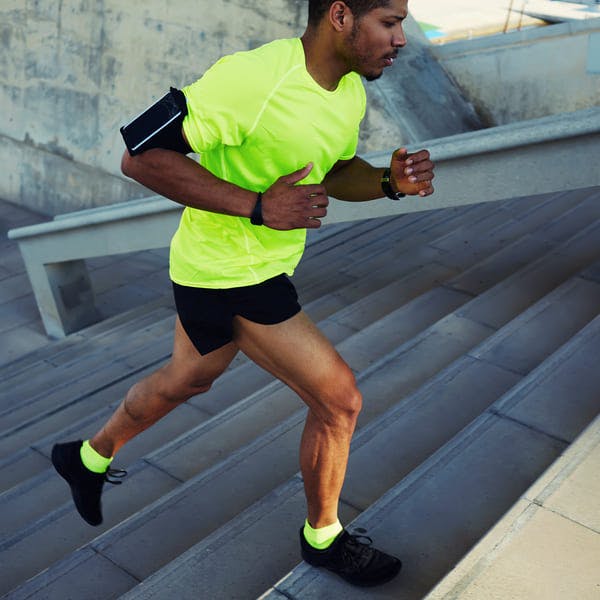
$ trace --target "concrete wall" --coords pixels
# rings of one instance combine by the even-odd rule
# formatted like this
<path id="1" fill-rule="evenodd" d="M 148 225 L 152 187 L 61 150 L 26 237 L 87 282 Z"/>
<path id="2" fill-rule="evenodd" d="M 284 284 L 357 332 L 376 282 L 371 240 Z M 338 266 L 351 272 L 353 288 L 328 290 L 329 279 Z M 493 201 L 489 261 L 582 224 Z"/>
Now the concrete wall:
<path id="1" fill-rule="evenodd" d="M 431 47 L 434 53 L 468 98 L 488 121 L 498 125 L 565 112 L 571 112 L 600 104 L 600 19 L 590 19 L 473 40 L 457 42 Z"/>
<path id="2" fill-rule="evenodd" d="M 167 91 L 170 85 L 181 86 L 196 80 L 220 55 L 251 48 L 276 38 L 300 35 L 306 26 L 306 0 L 226 1 L 198 0 L 1 0 L 0 9 L 0 197 L 52 215 L 147 196 L 148 191 L 122 177 L 119 168 L 123 146 L 118 128 Z M 414 41 L 395 66 L 392 80 L 367 86 L 370 104 L 365 120 L 359 149 L 362 153 L 468 130 L 480 126 L 471 106 L 456 91 L 452 82 L 432 57 L 420 30 L 413 21 L 407 24 Z"/>
<path id="3" fill-rule="evenodd" d="M 52 214 L 148 195 L 139 186 L 125 182 L 120 176 L 119 165 L 123 147 L 118 127 L 167 91 L 170 85 L 180 86 L 194 80 L 222 54 L 253 47 L 277 37 L 296 35 L 304 29 L 304 0 L 268 0 L 268 11 L 262 1 L 153 0 L 1 0 L 0 6 L 0 196 L 5 199 Z"/>

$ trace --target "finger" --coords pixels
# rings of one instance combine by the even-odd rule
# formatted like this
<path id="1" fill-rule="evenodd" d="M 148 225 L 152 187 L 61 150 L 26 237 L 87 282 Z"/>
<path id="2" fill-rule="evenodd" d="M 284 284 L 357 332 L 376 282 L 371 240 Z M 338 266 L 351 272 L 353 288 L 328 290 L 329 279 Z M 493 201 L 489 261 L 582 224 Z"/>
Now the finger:
<path id="1" fill-rule="evenodd" d="M 305 222 L 305 228 L 310 229 L 315 229 L 321 227 L 321 221 L 317 218 L 307 218 Z"/>
<path id="2" fill-rule="evenodd" d="M 411 172 L 433 172 L 434 168 L 434 163 L 428 160 L 420 161 L 414 164 L 407 168 L 411 170 Z"/>
<path id="3" fill-rule="evenodd" d="M 433 173 L 429 172 L 425 173 L 422 173 L 413 175 L 408 178 L 409 182 L 411 183 L 415 183 L 427 181 L 431 181 L 435 176 Z"/>
<path id="4" fill-rule="evenodd" d="M 408 152 L 407 148 L 403 147 L 394 151 L 392 155 L 392 160 L 403 161 L 405 161 L 408 156 Z"/>
<path id="5" fill-rule="evenodd" d="M 410 154 L 407 159 L 407 164 L 414 164 L 423 161 L 428 161 L 430 158 L 430 154 L 428 150 L 420 150 L 420 151 Z"/>
<path id="6" fill-rule="evenodd" d="M 326 216 L 327 214 L 327 209 L 323 207 L 318 207 L 314 208 L 311 208 L 311 210 L 307 212 L 307 218 L 322 218 Z"/>
<path id="7" fill-rule="evenodd" d="M 433 194 L 434 190 L 433 186 L 430 184 L 420 190 L 418 195 L 422 197 L 427 196 Z"/>
<path id="8" fill-rule="evenodd" d="M 308 163 L 305 167 L 287 175 L 280 177 L 279 180 L 289 185 L 293 185 L 303 179 L 311 172 L 313 167 L 313 163 Z"/>
<path id="9" fill-rule="evenodd" d="M 329 200 L 328 196 L 324 195 L 314 194 L 310 194 L 307 199 L 307 205 L 311 207 L 325 207 L 329 206 Z"/>
<path id="10" fill-rule="evenodd" d="M 306 185 L 301 185 L 295 186 L 296 193 L 301 193 L 308 198 L 313 197 L 320 197 L 318 198 L 328 197 L 327 191 L 323 185 L 319 184 L 310 184 Z"/>

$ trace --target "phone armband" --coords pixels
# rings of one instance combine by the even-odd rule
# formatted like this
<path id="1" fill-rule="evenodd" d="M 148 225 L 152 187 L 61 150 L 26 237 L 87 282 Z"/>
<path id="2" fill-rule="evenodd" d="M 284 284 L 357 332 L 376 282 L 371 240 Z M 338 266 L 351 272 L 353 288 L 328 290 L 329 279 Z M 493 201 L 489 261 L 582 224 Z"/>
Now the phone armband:
<path id="1" fill-rule="evenodd" d="M 186 99 L 182 91 L 172 87 L 167 94 L 136 117 L 129 123 L 119 129 L 129 152 L 132 156 L 139 154 L 151 148 L 161 148 L 173 150 L 186 154 L 192 151 L 182 134 L 181 128 L 183 120 L 188 113 Z"/>

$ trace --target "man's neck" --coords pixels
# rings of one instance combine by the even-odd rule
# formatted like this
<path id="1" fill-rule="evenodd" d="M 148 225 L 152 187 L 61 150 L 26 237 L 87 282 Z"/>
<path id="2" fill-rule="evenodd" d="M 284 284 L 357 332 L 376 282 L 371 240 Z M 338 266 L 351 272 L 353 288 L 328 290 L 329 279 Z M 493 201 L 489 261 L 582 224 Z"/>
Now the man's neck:
<path id="1" fill-rule="evenodd" d="M 341 59 L 335 48 L 334 44 L 325 36 L 320 36 L 318 32 L 309 28 L 301 38 L 305 54 L 306 68 L 311 77 L 323 88 L 330 91 L 334 91 L 337 87 L 341 78 L 349 72 L 347 65 Z"/>

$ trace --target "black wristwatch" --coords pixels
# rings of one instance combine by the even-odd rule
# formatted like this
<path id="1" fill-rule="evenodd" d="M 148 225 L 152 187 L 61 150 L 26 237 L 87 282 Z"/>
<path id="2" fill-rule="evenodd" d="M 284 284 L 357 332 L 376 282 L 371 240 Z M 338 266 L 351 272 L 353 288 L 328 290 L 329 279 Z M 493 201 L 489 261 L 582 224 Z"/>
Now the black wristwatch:
<path id="1" fill-rule="evenodd" d="M 390 180 L 391 170 L 390 168 L 386 168 L 383 173 L 380 181 L 382 190 L 387 197 L 393 200 L 399 200 L 407 195 L 400 192 L 394 192 L 391 185 Z"/>
<path id="2" fill-rule="evenodd" d="M 257 196 L 257 200 L 252 212 L 250 220 L 253 225 L 263 225 L 262 206 L 262 193 L 258 192 Z"/>

